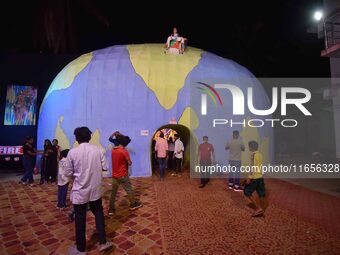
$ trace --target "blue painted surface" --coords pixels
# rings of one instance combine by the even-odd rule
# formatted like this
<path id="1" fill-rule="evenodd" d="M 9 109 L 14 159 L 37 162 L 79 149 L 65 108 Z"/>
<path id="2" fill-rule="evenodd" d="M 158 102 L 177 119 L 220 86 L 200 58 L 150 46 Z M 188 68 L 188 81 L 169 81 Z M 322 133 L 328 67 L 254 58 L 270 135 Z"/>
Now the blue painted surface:
<path id="1" fill-rule="evenodd" d="M 217 56 L 211 53 L 203 52 L 200 62 L 187 76 L 184 87 L 179 91 L 177 103 L 170 109 L 166 111 L 160 104 L 153 91 L 149 89 L 141 77 L 135 72 L 130 60 L 126 46 L 114 46 L 93 52 L 93 60 L 78 74 L 69 88 L 51 93 L 46 100 L 41 111 L 38 126 L 38 148 L 42 146 L 44 138 L 54 138 L 57 123 L 60 116 L 65 117 L 61 126 L 72 147 L 74 141 L 73 130 L 79 126 L 88 126 L 92 131 L 99 130 L 100 134 L 100 143 L 106 149 L 106 155 L 109 162 L 111 161 L 108 138 L 113 131 L 118 130 L 131 137 L 132 141 L 128 147 L 133 161 L 131 172 L 132 176 L 150 176 L 151 172 L 150 161 L 150 143 L 152 135 L 159 127 L 169 123 L 171 118 L 179 119 L 186 107 L 192 106 L 198 114 L 200 121 L 200 127 L 193 131 L 198 138 L 213 131 L 209 127 L 213 118 L 222 114 L 226 118 L 232 118 L 236 120 L 241 117 L 232 117 L 232 102 L 230 94 L 220 92 L 223 102 L 223 108 L 213 109 L 212 101 L 208 103 L 209 117 L 200 116 L 200 105 L 193 98 L 200 97 L 200 91 L 195 88 L 197 81 L 213 82 L 232 82 L 246 92 L 246 85 L 240 82 L 245 77 L 249 78 L 254 77 L 248 70 L 234 62 Z M 228 158 L 223 148 L 233 129 L 224 127 L 216 130 L 210 136 L 221 162 L 226 162 Z M 252 83 L 256 96 L 254 105 L 266 108 L 269 104 L 269 101 L 261 84 Z M 260 135 L 272 137 L 272 130 L 268 128 L 260 128 Z M 140 136 L 140 130 L 149 130 L 149 136 Z M 249 112 L 246 116 L 252 116 Z"/>

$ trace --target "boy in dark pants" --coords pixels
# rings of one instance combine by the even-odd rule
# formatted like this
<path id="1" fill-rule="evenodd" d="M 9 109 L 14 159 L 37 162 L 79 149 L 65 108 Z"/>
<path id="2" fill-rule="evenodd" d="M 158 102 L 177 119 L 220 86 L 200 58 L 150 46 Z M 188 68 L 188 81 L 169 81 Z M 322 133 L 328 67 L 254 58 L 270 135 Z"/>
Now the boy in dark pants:
<path id="1" fill-rule="evenodd" d="M 175 161 L 176 166 L 175 171 L 176 172 L 171 175 L 175 176 L 181 176 L 182 165 L 183 161 L 183 157 L 184 147 L 183 143 L 180 138 L 178 134 L 176 134 L 174 135 L 175 139 L 175 143 L 174 154 L 173 158 Z"/>
<path id="2" fill-rule="evenodd" d="M 67 160 L 66 158 L 68 154 L 69 150 L 67 149 L 60 152 L 60 157 L 58 173 L 58 202 L 57 207 L 61 209 L 66 208 L 66 201 L 68 186 L 70 179 L 68 176 L 65 176 L 65 170 L 67 162 Z"/>
<path id="3" fill-rule="evenodd" d="M 160 177 L 161 181 L 164 181 L 165 172 L 166 166 L 166 162 L 168 158 L 168 142 L 165 140 L 163 131 L 161 132 L 159 137 L 155 145 L 155 156 L 158 161 L 160 173 Z"/>
<path id="4" fill-rule="evenodd" d="M 25 145 L 23 147 L 23 153 L 24 151 L 23 160 L 23 164 L 25 172 L 24 176 L 23 176 L 19 182 L 19 184 L 24 184 L 25 186 L 27 181 L 28 181 L 30 186 L 34 186 L 33 175 L 35 160 L 37 153 L 36 149 L 33 146 L 33 138 L 29 136 L 27 136 L 25 141 Z"/>
<path id="5" fill-rule="evenodd" d="M 115 146 L 112 150 L 112 191 L 110 199 L 109 210 L 109 214 L 110 216 L 114 215 L 115 211 L 115 201 L 117 192 L 119 185 L 122 185 L 124 189 L 128 195 L 128 197 L 130 204 L 130 210 L 134 210 L 141 207 L 143 205 L 135 199 L 135 196 L 131 186 L 131 183 L 128 174 L 128 168 L 132 163 L 130 159 L 129 152 L 124 148 L 129 144 L 131 140 L 128 136 L 124 136 L 119 133 L 121 135 L 116 135 L 116 139 L 110 139 L 110 141 L 114 142 Z"/>
<path id="6" fill-rule="evenodd" d="M 265 187 L 264 180 L 262 176 L 262 163 L 263 165 L 262 154 L 258 150 L 258 143 L 255 141 L 250 141 L 248 144 L 251 155 L 251 163 L 252 169 L 251 173 L 246 181 L 246 184 L 244 188 L 244 194 L 249 201 L 250 202 L 255 205 L 256 209 L 252 216 L 255 217 L 264 215 L 265 207 Z M 260 203 L 257 203 L 255 199 L 251 196 L 255 190 L 258 195 Z"/>
<path id="7" fill-rule="evenodd" d="M 211 166 L 214 161 L 215 161 L 214 148 L 212 144 L 208 143 L 208 136 L 204 136 L 203 139 L 203 143 L 199 145 L 198 152 L 198 157 L 200 166 L 205 167 Z M 209 177 L 209 173 L 207 171 L 202 173 L 201 174 L 200 184 L 199 188 L 204 188 L 208 183 L 210 179 Z"/>

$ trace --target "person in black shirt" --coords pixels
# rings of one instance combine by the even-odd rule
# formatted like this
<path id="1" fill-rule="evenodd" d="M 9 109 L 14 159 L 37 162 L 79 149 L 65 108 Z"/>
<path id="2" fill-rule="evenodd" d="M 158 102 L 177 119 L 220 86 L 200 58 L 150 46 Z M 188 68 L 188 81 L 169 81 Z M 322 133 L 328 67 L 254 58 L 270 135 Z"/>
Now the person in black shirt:
<path id="1" fill-rule="evenodd" d="M 54 161 L 56 156 L 55 154 L 55 150 L 54 150 L 51 142 L 49 139 L 45 139 L 44 144 L 44 149 L 42 161 L 41 173 L 41 177 L 44 178 L 47 183 L 50 181 L 53 182 L 55 182 L 55 177 L 53 177 L 53 171 Z"/>
<path id="2" fill-rule="evenodd" d="M 37 153 L 37 152 L 33 145 L 33 139 L 31 136 L 27 136 L 25 140 L 25 143 L 23 147 L 23 164 L 25 172 L 23 177 L 22 178 L 18 183 L 26 185 L 28 180 L 28 182 L 29 186 L 34 186 L 33 173 L 35 165 L 35 160 Z"/>
<path id="3" fill-rule="evenodd" d="M 62 149 L 60 145 L 59 147 L 58 140 L 58 139 L 53 139 L 52 142 L 53 147 L 55 147 L 57 151 L 57 159 L 58 163 L 61 156 L 61 154 L 60 154 L 63 149 Z"/>
<path id="4" fill-rule="evenodd" d="M 60 156 L 60 146 L 58 145 L 58 141 L 57 139 L 53 139 L 52 142 L 52 150 L 53 150 L 51 166 L 51 181 L 52 183 L 56 183 L 57 176 L 58 170 L 58 164 Z"/>
<path id="5" fill-rule="evenodd" d="M 41 169 L 40 173 L 41 175 L 40 184 L 44 184 L 44 183 L 46 179 L 48 164 L 48 154 L 51 152 L 48 149 L 49 145 L 48 141 L 50 140 L 46 139 L 45 138 L 43 149 L 44 147 L 43 153 L 41 159 Z"/>

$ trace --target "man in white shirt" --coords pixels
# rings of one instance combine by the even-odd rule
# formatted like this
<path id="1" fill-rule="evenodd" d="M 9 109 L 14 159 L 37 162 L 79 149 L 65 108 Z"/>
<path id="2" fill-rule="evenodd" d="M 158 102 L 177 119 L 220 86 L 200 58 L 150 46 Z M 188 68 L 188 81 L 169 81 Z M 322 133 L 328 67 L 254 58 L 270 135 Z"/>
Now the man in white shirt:
<path id="1" fill-rule="evenodd" d="M 241 154 L 245 149 L 245 147 L 242 140 L 239 136 L 239 131 L 235 130 L 233 132 L 233 137 L 226 145 L 226 150 L 229 150 L 229 165 L 233 168 L 234 172 L 229 173 L 229 189 L 233 189 L 234 187 L 234 191 L 242 191 L 240 188 L 240 176 L 241 158 Z"/>
<path id="2" fill-rule="evenodd" d="M 102 194 L 101 190 L 102 184 L 102 170 L 107 170 L 107 166 L 106 159 L 101 150 L 97 146 L 89 144 L 92 132 L 86 127 L 75 128 L 74 134 L 79 145 L 79 146 L 70 150 L 67 157 L 67 166 L 65 170 L 65 175 L 74 177 L 70 198 L 74 206 L 75 216 L 76 245 L 69 248 L 69 254 L 86 254 L 86 220 L 87 204 L 89 204 L 90 209 L 95 216 L 96 226 L 100 244 L 98 249 L 101 251 L 107 250 L 113 246 L 113 242 L 106 242 L 105 225 L 102 203 Z"/>
<path id="3" fill-rule="evenodd" d="M 166 160 L 168 156 L 168 144 L 166 140 L 164 138 L 164 134 L 165 133 L 161 132 L 159 137 L 157 141 L 156 140 L 155 149 L 156 157 L 158 161 L 159 164 L 160 176 L 161 181 L 165 180 L 164 179 L 166 164 Z"/>
<path id="4" fill-rule="evenodd" d="M 174 135 L 175 139 L 175 143 L 174 156 L 176 166 L 175 171 L 176 172 L 171 175 L 177 176 L 176 175 L 180 176 L 180 174 L 182 166 L 183 154 L 184 150 L 184 146 L 178 134 L 176 134 Z"/>

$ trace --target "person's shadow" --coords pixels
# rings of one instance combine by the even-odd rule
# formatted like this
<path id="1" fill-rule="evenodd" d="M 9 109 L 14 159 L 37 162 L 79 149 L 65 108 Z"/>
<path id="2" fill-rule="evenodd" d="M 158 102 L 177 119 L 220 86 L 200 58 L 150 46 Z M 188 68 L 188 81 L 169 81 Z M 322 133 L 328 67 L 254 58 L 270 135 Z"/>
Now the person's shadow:
<path id="1" fill-rule="evenodd" d="M 249 208 L 250 211 L 255 211 L 253 210 L 257 209 L 255 205 L 251 203 L 248 202 L 244 196 L 243 191 L 241 192 L 236 192 L 232 190 L 228 190 L 228 193 L 233 203 L 233 205 L 240 209 L 244 210 L 245 208 Z M 265 206 L 267 209 L 268 205 L 268 201 L 269 193 L 267 189 L 266 190 L 266 202 Z M 258 197 L 255 191 L 253 197 L 257 200 L 258 203 Z M 226 183 L 225 186 L 227 186 Z"/>

